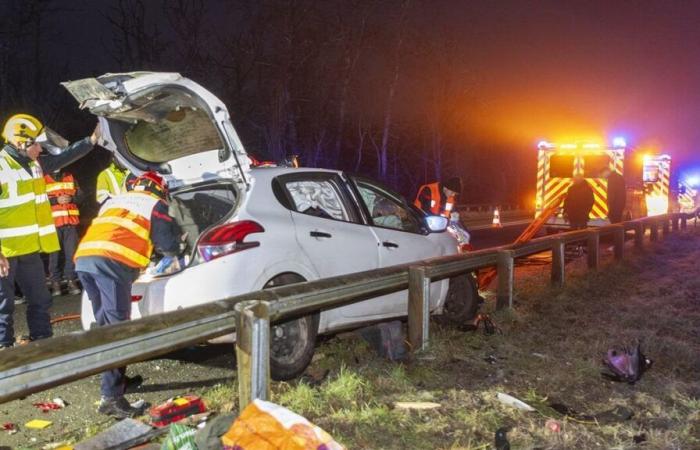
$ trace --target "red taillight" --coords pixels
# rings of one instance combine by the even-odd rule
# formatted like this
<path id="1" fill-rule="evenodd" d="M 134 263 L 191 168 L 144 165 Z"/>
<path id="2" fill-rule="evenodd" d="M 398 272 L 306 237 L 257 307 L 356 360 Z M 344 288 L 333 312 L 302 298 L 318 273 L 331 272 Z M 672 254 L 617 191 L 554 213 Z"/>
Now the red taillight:
<path id="1" fill-rule="evenodd" d="M 131 295 L 131 300 L 132 302 L 136 302 L 140 301 L 143 297 L 142 295 Z"/>
<path id="2" fill-rule="evenodd" d="M 200 255 L 206 262 L 216 258 L 246 249 L 259 246 L 261 244 L 255 241 L 249 242 L 242 242 L 249 234 L 265 232 L 264 228 L 256 222 L 248 220 L 244 220 L 215 227 L 205 233 L 200 239 L 197 246 Z"/>

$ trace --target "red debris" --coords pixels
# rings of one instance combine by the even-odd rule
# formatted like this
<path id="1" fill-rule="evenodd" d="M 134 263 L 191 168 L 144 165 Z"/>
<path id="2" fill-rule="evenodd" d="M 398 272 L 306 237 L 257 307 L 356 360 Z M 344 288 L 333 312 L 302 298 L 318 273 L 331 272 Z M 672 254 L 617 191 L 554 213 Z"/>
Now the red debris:
<path id="1" fill-rule="evenodd" d="M 38 403 L 33 403 L 33 406 L 37 407 L 39 409 L 43 412 L 46 413 L 52 410 L 58 410 L 62 408 L 62 406 L 54 402 L 36 402 Z"/>
<path id="2" fill-rule="evenodd" d="M 9 422 L 2 425 L 2 429 L 5 431 L 12 431 L 16 430 L 16 425 L 13 423 L 12 423 Z"/>

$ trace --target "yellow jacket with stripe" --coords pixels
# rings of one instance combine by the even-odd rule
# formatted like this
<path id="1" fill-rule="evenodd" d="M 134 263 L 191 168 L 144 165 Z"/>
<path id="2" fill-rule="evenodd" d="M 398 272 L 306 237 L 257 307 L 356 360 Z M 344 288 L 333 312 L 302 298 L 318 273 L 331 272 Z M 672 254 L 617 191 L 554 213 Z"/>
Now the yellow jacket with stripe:
<path id="1" fill-rule="evenodd" d="M 100 172 L 97 178 L 96 189 L 96 201 L 101 204 L 106 200 L 110 198 L 126 192 L 125 186 L 126 180 L 130 173 L 127 169 L 120 169 L 112 162 L 107 168 Z"/>

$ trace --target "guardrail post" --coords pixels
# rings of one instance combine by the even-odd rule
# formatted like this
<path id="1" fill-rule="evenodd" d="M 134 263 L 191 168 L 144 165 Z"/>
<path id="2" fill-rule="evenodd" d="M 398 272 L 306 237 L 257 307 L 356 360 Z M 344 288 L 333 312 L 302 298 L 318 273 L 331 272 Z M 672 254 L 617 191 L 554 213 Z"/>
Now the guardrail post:
<path id="1" fill-rule="evenodd" d="M 497 260 L 498 258 L 497 267 L 498 281 L 497 302 L 496 309 L 499 310 L 506 307 L 513 308 L 513 302 L 514 270 L 514 251 L 510 250 L 499 250 Z"/>
<path id="2" fill-rule="evenodd" d="M 565 241 L 557 239 L 552 242 L 552 255 L 551 278 L 552 285 L 559 287 L 563 286 L 565 277 Z"/>
<path id="3" fill-rule="evenodd" d="M 409 269 L 409 288 L 408 311 L 408 336 L 410 345 L 412 351 L 427 349 L 429 337 L 430 304 L 430 279 L 427 275 L 427 271 L 425 266 L 411 266 Z"/>
<path id="4" fill-rule="evenodd" d="M 655 218 L 650 221 L 650 240 L 653 241 L 658 241 L 658 222 Z"/>
<path id="5" fill-rule="evenodd" d="M 246 301 L 235 305 L 237 321 L 236 332 L 236 348 L 238 383 L 239 399 L 239 411 L 243 410 L 247 405 L 255 399 L 267 400 L 270 396 L 269 377 L 270 328 L 268 302 L 262 301 Z"/>
<path id="6" fill-rule="evenodd" d="M 593 230 L 589 232 L 587 239 L 587 258 L 588 268 L 591 270 L 598 270 L 599 266 L 599 258 L 600 238 L 600 234 L 597 230 Z"/>
<path id="7" fill-rule="evenodd" d="M 671 216 L 672 226 L 672 230 L 675 232 L 679 230 L 679 215 L 675 214 L 672 214 Z"/>
<path id="8" fill-rule="evenodd" d="M 617 225 L 613 235 L 614 239 L 614 256 L 615 260 L 619 261 L 623 259 L 624 252 L 625 234 L 625 230 L 623 225 Z"/>
<path id="9" fill-rule="evenodd" d="M 668 216 L 662 216 L 662 223 L 663 237 L 664 239 L 668 236 L 670 229 Z"/>
<path id="10" fill-rule="evenodd" d="M 634 223 L 635 242 L 635 246 L 638 250 L 639 249 L 643 248 L 643 242 L 645 231 L 645 226 L 643 222 L 639 221 Z"/>

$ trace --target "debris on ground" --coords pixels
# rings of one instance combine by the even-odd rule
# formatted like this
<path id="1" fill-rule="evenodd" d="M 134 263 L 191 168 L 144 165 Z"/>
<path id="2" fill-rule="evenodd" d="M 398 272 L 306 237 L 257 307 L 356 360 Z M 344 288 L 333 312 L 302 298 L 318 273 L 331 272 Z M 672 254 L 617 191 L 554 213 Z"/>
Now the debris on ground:
<path id="1" fill-rule="evenodd" d="M 54 402 L 36 402 L 32 404 L 32 405 L 40 410 L 45 413 L 48 413 L 49 411 L 58 410 L 62 409 L 65 405 L 65 404 L 62 405 L 58 403 Z"/>
<path id="2" fill-rule="evenodd" d="M 161 450 L 197 450 L 197 447 L 195 443 L 195 437 L 196 429 L 180 424 L 174 424 L 169 427 L 169 432 L 161 447 Z"/>
<path id="3" fill-rule="evenodd" d="M 507 438 L 507 433 L 510 429 L 507 427 L 500 427 L 495 433 L 494 442 L 496 450 L 510 450 L 510 444 Z"/>
<path id="4" fill-rule="evenodd" d="M 44 429 L 52 425 L 52 421 L 37 419 L 33 419 L 25 424 L 25 427 L 29 429 Z"/>
<path id="5" fill-rule="evenodd" d="M 545 428 L 554 433 L 559 433 L 561 430 L 561 423 L 558 421 L 554 419 L 548 419 L 545 423 Z"/>
<path id="6" fill-rule="evenodd" d="M 478 314 L 471 323 L 464 324 L 457 327 L 459 331 L 467 332 L 472 331 L 478 331 L 479 325 L 483 325 L 483 331 L 484 335 L 503 334 L 501 329 L 498 327 L 496 325 L 492 318 L 487 314 Z"/>
<path id="7" fill-rule="evenodd" d="M 357 331 L 381 357 L 394 361 L 401 361 L 408 358 L 408 351 L 401 321 L 397 321 L 386 322 L 363 328 Z"/>
<path id="8" fill-rule="evenodd" d="M 150 441 L 161 434 L 165 433 L 166 429 L 154 428 L 140 421 L 131 418 L 127 418 L 118 422 L 106 430 L 85 441 L 75 445 L 74 450 L 92 450 L 115 449 L 127 449 Z"/>
<path id="9" fill-rule="evenodd" d="M 603 363 L 606 370 L 600 373 L 606 378 L 615 381 L 625 382 L 632 384 L 639 380 L 644 372 L 652 366 L 652 361 L 646 357 L 641 351 L 641 346 L 639 342 L 633 347 L 626 347 L 609 349 L 603 359 Z"/>
<path id="10" fill-rule="evenodd" d="M 2 426 L 2 430 L 8 433 L 9 434 L 14 434 L 18 432 L 18 428 L 14 423 L 8 422 L 9 423 L 4 423 Z"/>
<path id="11" fill-rule="evenodd" d="M 427 410 L 439 408 L 442 406 L 438 403 L 430 402 L 394 402 L 394 406 L 396 409 L 415 410 Z"/>
<path id="12" fill-rule="evenodd" d="M 505 405 L 510 406 L 523 411 L 529 411 L 527 412 L 536 411 L 533 407 L 522 401 L 510 395 L 503 393 L 498 392 L 497 397 L 498 401 Z"/>
<path id="13" fill-rule="evenodd" d="M 278 449 L 293 450 L 318 449 L 322 448 L 326 450 L 344 450 L 344 447 L 339 444 L 327 433 L 304 418 L 283 407 L 273 403 L 256 399 L 245 408 L 221 439 L 225 450 L 274 450 Z"/>
<path id="14" fill-rule="evenodd" d="M 195 441 L 198 450 L 221 450 L 221 438 L 229 429 L 237 416 L 237 413 L 225 413 L 227 414 L 220 415 L 208 422 L 204 428 L 198 431 L 195 436 Z"/>
<path id="15" fill-rule="evenodd" d="M 154 407 L 149 410 L 149 415 L 154 426 L 158 427 L 162 427 L 168 424 L 179 421 L 189 416 L 206 412 L 206 407 L 201 398 L 195 395 L 185 395 L 169 399 L 164 403 Z"/>

